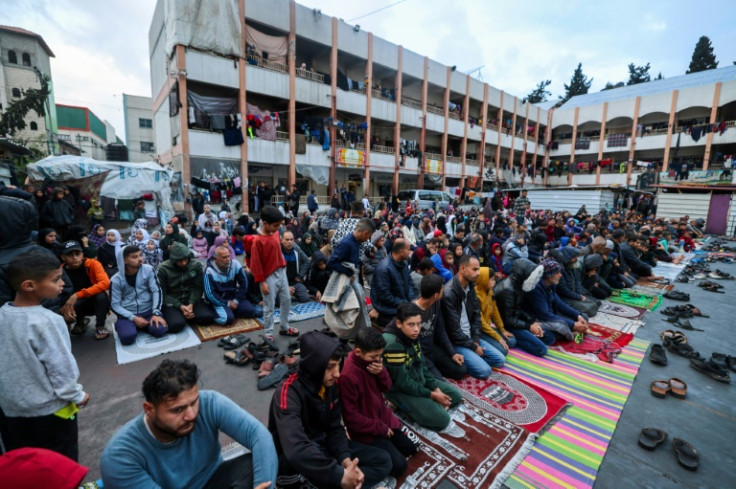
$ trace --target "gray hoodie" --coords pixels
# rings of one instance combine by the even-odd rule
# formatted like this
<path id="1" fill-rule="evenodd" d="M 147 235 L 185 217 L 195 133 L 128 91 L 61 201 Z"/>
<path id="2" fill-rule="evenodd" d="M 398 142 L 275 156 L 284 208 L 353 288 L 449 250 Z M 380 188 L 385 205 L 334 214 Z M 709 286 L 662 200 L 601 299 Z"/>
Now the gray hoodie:
<path id="1" fill-rule="evenodd" d="M 155 271 L 150 265 L 143 264 L 136 275 L 136 286 L 131 288 L 126 279 L 123 268 L 111 278 L 111 308 L 118 317 L 132 321 L 136 316 L 146 313 L 152 313 L 160 316 L 163 296 Z"/>

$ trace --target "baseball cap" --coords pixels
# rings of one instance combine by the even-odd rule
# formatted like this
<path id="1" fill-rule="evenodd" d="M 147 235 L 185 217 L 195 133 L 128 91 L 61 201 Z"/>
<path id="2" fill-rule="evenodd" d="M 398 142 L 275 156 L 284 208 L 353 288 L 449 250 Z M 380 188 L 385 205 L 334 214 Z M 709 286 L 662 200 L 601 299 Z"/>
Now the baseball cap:
<path id="1" fill-rule="evenodd" d="M 61 253 L 62 255 L 70 253 L 73 251 L 83 251 L 83 250 L 80 244 L 76 241 L 71 240 L 63 243 Z"/>

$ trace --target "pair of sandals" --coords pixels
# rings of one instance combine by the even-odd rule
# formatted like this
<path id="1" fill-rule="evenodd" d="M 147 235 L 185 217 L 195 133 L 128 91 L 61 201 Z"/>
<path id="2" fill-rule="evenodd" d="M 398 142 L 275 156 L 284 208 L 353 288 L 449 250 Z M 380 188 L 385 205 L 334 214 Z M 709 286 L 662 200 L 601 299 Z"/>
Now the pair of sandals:
<path id="1" fill-rule="evenodd" d="M 708 318 L 709 316 L 703 314 L 701 310 L 695 306 L 691 304 L 684 304 L 680 305 L 667 307 L 661 310 L 661 314 L 668 316 L 678 316 L 686 318 L 690 318 L 696 316 Z"/>
<path id="2" fill-rule="evenodd" d="M 80 336 L 84 334 L 87 326 L 91 320 L 88 318 L 84 318 L 84 322 L 80 323 L 78 321 L 70 331 L 70 334 L 74 336 Z M 95 335 L 94 334 L 95 340 L 104 340 L 110 336 L 110 331 L 103 327 L 104 328 L 96 328 Z"/>
<path id="3" fill-rule="evenodd" d="M 672 378 L 668 380 L 655 380 L 651 382 L 651 392 L 654 397 L 665 398 L 668 393 L 674 397 L 680 399 L 685 399 L 687 394 L 687 384 L 682 380 L 678 378 Z"/>
<path id="4" fill-rule="evenodd" d="M 235 350 L 240 347 L 245 345 L 251 341 L 246 335 L 241 333 L 236 335 L 229 335 L 219 340 L 217 344 L 218 347 L 222 347 L 226 350 Z"/>
<path id="5" fill-rule="evenodd" d="M 698 357 L 699 355 L 688 342 L 687 337 L 682 333 L 678 331 L 668 330 L 660 332 L 660 336 L 663 341 L 663 346 L 671 352 L 683 357 L 688 358 Z"/>
<path id="6" fill-rule="evenodd" d="M 730 375 L 727 369 L 723 368 L 718 362 L 713 360 L 714 359 L 707 360 L 699 355 L 690 357 L 690 366 L 696 370 L 720 382 L 726 383 L 730 383 L 731 381 Z"/>
<path id="7" fill-rule="evenodd" d="M 662 295 L 665 296 L 663 297 L 673 300 L 687 302 L 690 300 L 690 295 L 686 293 L 674 290 L 671 290 Z"/>
<path id="8" fill-rule="evenodd" d="M 693 471 L 697 470 L 699 463 L 699 455 L 697 450 L 688 442 L 679 438 L 674 438 L 672 441 L 673 448 L 678 463 L 686 469 Z M 639 446 L 647 450 L 652 451 L 665 442 L 669 435 L 663 430 L 655 428 L 645 428 L 641 430 L 638 442 Z"/>
<path id="9" fill-rule="evenodd" d="M 709 277 L 714 279 L 721 280 L 734 280 L 733 276 L 727 273 L 717 269 L 715 272 L 712 272 L 708 274 Z"/>
<path id="10" fill-rule="evenodd" d="M 722 285 L 709 281 L 703 281 L 698 284 L 698 286 L 702 288 L 703 290 L 715 293 L 725 294 L 725 292 L 721 290 L 723 287 Z"/>
<path id="11" fill-rule="evenodd" d="M 692 325 L 688 319 L 680 316 L 669 316 L 666 320 L 674 325 L 679 328 L 692 331 L 705 331 L 702 329 L 696 328 L 692 326 Z"/>

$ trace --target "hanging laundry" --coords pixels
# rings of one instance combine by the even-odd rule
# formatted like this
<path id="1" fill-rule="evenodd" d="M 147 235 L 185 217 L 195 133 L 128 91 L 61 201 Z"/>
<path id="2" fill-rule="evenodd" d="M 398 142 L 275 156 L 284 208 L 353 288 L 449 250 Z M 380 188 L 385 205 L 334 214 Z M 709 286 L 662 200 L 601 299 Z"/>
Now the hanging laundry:
<path id="1" fill-rule="evenodd" d="M 244 142 L 243 136 L 241 130 L 237 128 L 230 128 L 223 131 L 224 146 L 229 146 L 242 145 Z"/>
<path id="2" fill-rule="evenodd" d="M 696 142 L 698 142 L 701 136 L 701 128 L 695 126 L 691 128 L 691 132 L 690 132 L 692 139 Z"/>

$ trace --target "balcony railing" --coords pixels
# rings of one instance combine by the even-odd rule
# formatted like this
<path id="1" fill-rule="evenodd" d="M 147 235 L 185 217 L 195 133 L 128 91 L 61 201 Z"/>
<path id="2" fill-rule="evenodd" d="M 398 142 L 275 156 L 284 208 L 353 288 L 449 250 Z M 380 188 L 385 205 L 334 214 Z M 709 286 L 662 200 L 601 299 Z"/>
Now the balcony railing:
<path id="1" fill-rule="evenodd" d="M 463 162 L 461 157 L 452 156 L 448 156 L 445 158 L 446 162 L 459 163 Z"/>
<path id="2" fill-rule="evenodd" d="M 402 95 L 402 105 L 403 105 L 419 109 L 421 110 L 422 108 L 422 102 L 408 97 L 403 97 Z"/>
<path id="3" fill-rule="evenodd" d="M 449 112 L 449 117 L 456 120 L 461 120 L 461 114 L 459 114 L 455 112 Z"/>
<path id="4" fill-rule="evenodd" d="M 352 144 L 348 141 L 338 140 L 336 142 L 336 146 L 339 147 L 344 148 L 348 148 L 360 150 L 365 150 L 366 146 L 365 147 L 365 143 L 358 143 Z"/>
<path id="5" fill-rule="evenodd" d="M 315 72 L 300 68 L 296 68 L 296 76 L 307 79 L 315 81 L 320 83 L 324 83 L 324 75 Z"/>
<path id="6" fill-rule="evenodd" d="M 262 58 L 258 57 L 259 58 L 255 58 L 259 67 L 281 72 L 288 73 L 288 64 L 280 63 Z"/>
<path id="7" fill-rule="evenodd" d="M 379 90 L 375 89 L 372 89 L 372 96 L 384 100 L 392 102 L 396 102 L 393 100 L 389 97 L 387 96 Z"/>
<path id="8" fill-rule="evenodd" d="M 430 105 L 428 105 L 427 108 L 427 112 L 429 112 L 437 115 L 444 116 L 444 110 L 443 108 Z"/>
<path id="9" fill-rule="evenodd" d="M 377 145 L 373 144 L 375 145 L 370 146 L 372 151 L 380 153 L 393 154 L 395 153 L 395 149 L 393 146 Z"/>
<path id="10" fill-rule="evenodd" d="M 276 131 L 276 140 L 284 141 L 288 141 L 289 139 L 289 134 L 288 132 L 280 131 Z"/>
<path id="11" fill-rule="evenodd" d="M 441 161 L 444 159 L 443 158 L 440 154 L 432 153 L 425 153 L 425 158 L 428 159 Z"/>

